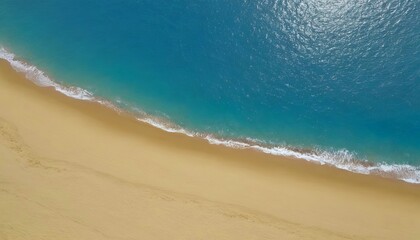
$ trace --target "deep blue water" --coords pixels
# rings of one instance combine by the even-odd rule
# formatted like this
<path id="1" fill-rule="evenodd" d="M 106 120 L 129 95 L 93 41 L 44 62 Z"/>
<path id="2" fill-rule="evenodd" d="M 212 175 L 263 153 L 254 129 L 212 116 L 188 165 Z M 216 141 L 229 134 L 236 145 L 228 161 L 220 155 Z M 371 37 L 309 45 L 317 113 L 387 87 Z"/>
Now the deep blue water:
<path id="1" fill-rule="evenodd" d="M 75 0 L 71 1 L 59 0 L 28 1 L 24 0 L 0 0 L 0 45 L 15 53 L 19 58 L 36 66 L 56 81 L 84 88 L 101 97 L 141 109 L 150 114 L 164 117 L 187 129 L 233 138 L 254 138 L 275 144 L 284 144 L 304 148 L 322 148 L 328 150 L 346 149 L 357 154 L 358 158 L 379 162 L 404 163 L 420 166 L 420 2 L 416 0 L 315 0 L 301 1 L 177 0 L 171 1 L 153 0 L 123 1 Z"/>

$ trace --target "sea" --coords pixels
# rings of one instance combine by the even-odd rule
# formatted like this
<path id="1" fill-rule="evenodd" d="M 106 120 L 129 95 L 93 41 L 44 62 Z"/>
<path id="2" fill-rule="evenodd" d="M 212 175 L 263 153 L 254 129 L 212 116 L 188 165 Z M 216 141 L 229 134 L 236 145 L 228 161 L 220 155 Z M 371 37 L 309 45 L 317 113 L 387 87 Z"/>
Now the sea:
<path id="1" fill-rule="evenodd" d="M 270 154 L 290 156 L 363 174 L 374 174 L 420 184 L 420 2 L 416 0 L 174 0 L 42 0 L 38 1 L 16 0 L 0 0 L 0 58 L 8 60 L 17 71 L 24 72 L 28 78 L 41 86 L 51 86 L 68 96 L 88 101 L 97 101 L 112 107 L 133 113 L 139 121 L 146 122 L 164 130 L 207 139 L 210 143 L 236 148 L 250 148 Z"/>

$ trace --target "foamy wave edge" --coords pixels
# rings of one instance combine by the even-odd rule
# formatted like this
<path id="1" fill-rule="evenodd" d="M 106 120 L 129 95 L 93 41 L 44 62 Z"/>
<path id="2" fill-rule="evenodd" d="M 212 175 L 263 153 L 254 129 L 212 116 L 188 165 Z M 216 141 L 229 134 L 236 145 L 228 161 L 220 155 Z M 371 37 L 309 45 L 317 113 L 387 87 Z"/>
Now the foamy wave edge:
<path id="1" fill-rule="evenodd" d="M 186 135 L 190 137 L 197 137 L 205 139 L 211 144 L 224 146 L 237 149 L 253 149 L 267 154 L 297 158 L 323 165 L 329 165 L 341 169 L 361 174 L 371 174 L 391 178 L 396 178 L 409 183 L 420 184 L 420 167 L 403 164 L 397 164 L 375 163 L 362 160 L 356 160 L 354 154 L 344 149 L 333 151 L 327 151 L 320 149 L 314 149 L 310 151 L 300 151 L 295 148 L 288 146 L 273 146 L 261 143 L 261 141 L 250 139 L 246 141 L 240 141 L 229 139 L 225 139 L 208 134 L 192 132 L 184 129 L 177 125 L 156 117 L 150 116 L 143 112 L 137 109 L 132 110 L 142 116 L 135 119 L 170 133 L 177 133 Z M 13 69 L 24 74 L 27 79 L 42 87 L 52 87 L 57 91 L 69 97 L 81 100 L 98 102 L 120 112 L 123 111 L 110 102 L 97 98 L 90 92 L 84 89 L 73 86 L 65 86 L 50 79 L 45 73 L 34 66 L 17 59 L 15 55 L 4 48 L 0 46 L 0 58 L 9 62 Z"/>
<path id="2" fill-rule="evenodd" d="M 1 47 L 0 50 L 0 58 L 5 60 L 9 62 L 13 68 L 18 72 L 24 73 L 27 79 L 31 80 L 33 82 L 37 85 L 43 87 L 52 87 L 56 90 L 67 96 L 78 99 L 83 100 L 87 100 L 91 101 L 95 99 L 92 93 L 88 91 L 78 87 L 70 86 L 63 86 L 52 80 L 42 71 L 35 67 L 22 61 L 16 59 L 14 54 L 6 50 L 5 48 Z"/>

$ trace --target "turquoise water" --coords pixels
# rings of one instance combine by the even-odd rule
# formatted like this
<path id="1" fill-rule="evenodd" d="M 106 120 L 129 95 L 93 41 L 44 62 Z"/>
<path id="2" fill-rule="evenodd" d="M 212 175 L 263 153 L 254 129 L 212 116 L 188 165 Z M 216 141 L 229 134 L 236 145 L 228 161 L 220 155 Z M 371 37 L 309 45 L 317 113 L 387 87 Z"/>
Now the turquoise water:
<path id="1" fill-rule="evenodd" d="M 390 0 L 342 1 L 337 0 L 279 1 L 222 1 L 178 0 L 174 1 L 150 0 L 137 1 L 57 0 L 30 1 L 18 0 L 0 0 L 0 44 L 19 59 L 40 69 L 56 82 L 85 89 L 97 96 L 129 109 L 136 109 L 169 121 L 189 131 L 216 136 L 220 138 L 245 140 L 258 143 L 272 149 L 286 147 L 291 150 L 335 158 L 337 162 L 361 160 L 392 165 L 410 164 L 419 174 L 420 156 L 420 5 L 417 0 Z M 412 174 L 401 178 L 413 178 Z"/>

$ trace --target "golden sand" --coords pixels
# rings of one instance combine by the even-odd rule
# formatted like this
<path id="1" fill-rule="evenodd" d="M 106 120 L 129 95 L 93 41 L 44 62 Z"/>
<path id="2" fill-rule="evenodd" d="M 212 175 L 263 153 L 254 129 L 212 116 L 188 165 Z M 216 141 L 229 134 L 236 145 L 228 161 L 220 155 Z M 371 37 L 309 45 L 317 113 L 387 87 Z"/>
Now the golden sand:
<path id="1" fill-rule="evenodd" d="M 272 156 L 250 150 L 236 150 L 209 144 L 203 140 L 166 132 L 138 122 L 126 114 L 120 114 L 96 103 L 72 99 L 58 93 L 51 89 L 38 87 L 11 69 L 7 62 L 0 61 L 0 239 L 143 239 L 147 240 L 160 239 L 359 239 L 420 239 L 420 186 L 378 177 L 356 174 L 299 160 Z"/>

